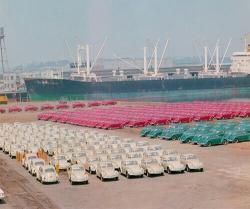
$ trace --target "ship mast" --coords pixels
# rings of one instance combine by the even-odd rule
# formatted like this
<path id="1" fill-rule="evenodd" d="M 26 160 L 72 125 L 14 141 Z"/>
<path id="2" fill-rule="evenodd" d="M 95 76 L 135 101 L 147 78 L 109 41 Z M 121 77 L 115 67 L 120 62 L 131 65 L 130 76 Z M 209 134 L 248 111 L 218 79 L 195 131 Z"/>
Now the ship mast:
<path id="1" fill-rule="evenodd" d="M 4 73 L 8 67 L 7 51 L 6 48 L 5 39 L 4 28 L 2 27 L 0 27 L 0 57 L 1 61 L 2 71 Z"/>

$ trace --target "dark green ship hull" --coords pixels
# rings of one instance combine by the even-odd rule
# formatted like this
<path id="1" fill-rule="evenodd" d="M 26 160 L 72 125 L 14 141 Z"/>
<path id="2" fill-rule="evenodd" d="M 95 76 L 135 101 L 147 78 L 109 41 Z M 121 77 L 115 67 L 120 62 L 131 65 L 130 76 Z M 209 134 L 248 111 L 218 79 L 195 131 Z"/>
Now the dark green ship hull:
<path id="1" fill-rule="evenodd" d="M 195 100 L 199 99 L 203 99 L 207 100 L 212 99 L 246 98 L 250 98 L 250 76 L 244 77 L 209 78 L 172 79 L 154 80 L 136 80 L 116 81 L 94 82 L 77 81 L 62 79 L 25 79 L 27 91 L 31 100 L 57 100 L 63 97 L 70 99 L 68 100 L 89 99 L 130 99 L 139 98 L 144 100 L 167 101 Z"/>

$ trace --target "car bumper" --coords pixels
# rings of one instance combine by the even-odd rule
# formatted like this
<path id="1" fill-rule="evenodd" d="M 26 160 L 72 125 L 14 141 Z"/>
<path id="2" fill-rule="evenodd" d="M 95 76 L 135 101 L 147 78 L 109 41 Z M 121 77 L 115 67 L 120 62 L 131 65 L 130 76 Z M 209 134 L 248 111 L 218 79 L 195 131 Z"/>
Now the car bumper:
<path id="1" fill-rule="evenodd" d="M 88 180 L 88 176 L 83 176 L 85 177 L 77 178 L 71 178 L 71 181 L 74 182 L 79 182 L 77 183 L 83 182 L 87 182 Z"/>

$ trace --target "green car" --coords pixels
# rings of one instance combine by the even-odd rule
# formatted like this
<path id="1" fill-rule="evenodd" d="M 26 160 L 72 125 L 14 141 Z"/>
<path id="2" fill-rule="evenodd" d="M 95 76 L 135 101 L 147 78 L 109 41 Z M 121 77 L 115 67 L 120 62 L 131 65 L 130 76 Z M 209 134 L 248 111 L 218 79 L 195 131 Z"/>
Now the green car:
<path id="1" fill-rule="evenodd" d="M 237 142 L 250 141 L 250 133 L 238 131 L 231 131 L 233 132 L 229 132 L 228 134 L 225 134 L 223 138 L 227 140 L 229 142 Z"/>
<path id="2" fill-rule="evenodd" d="M 209 134 L 201 138 L 197 144 L 199 144 L 201 146 L 207 146 L 216 145 L 227 144 L 227 140 L 225 139 L 221 136 L 216 135 L 212 134 Z"/>
<path id="3" fill-rule="evenodd" d="M 197 132 L 190 141 L 192 144 L 199 144 L 200 140 L 206 136 L 207 136 L 207 132 Z"/>
<path id="4" fill-rule="evenodd" d="M 196 135 L 196 131 L 186 131 L 188 132 L 184 132 L 179 139 L 180 142 L 183 143 L 187 143 L 191 141 L 192 141 L 193 137 Z"/>
<path id="5" fill-rule="evenodd" d="M 150 134 L 150 131 L 154 128 L 156 127 L 153 126 L 147 126 L 143 128 L 142 129 L 140 132 L 140 136 L 142 137 L 146 137 L 149 132 Z"/>
<path id="6" fill-rule="evenodd" d="M 164 129 L 163 127 L 153 127 L 155 128 L 151 130 L 147 135 L 147 136 L 151 138 L 155 138 L 159 136 L 160 134 L 161 136 L 161 134 Z"/>
<path id="7" fill-rule="evenodd" d="M 185 130 L 186 129 L 181 128 L 171 129 L 173 128 L 169 128 L 164 130 L 163 130 L 160 136 L 159 137 L 163 139 L 167 139 L 171 140 L 173 139 L 177 139 L 182 135 Z"/>

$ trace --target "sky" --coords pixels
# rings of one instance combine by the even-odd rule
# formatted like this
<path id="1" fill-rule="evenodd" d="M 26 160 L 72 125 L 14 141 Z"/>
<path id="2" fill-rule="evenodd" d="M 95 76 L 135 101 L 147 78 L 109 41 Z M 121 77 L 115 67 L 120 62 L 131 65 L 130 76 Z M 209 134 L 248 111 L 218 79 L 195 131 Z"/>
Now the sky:
<path id="1" fill-rule="evenodd" d="M 10 66 L 15 66 L 35 62 L 42 62 L 53 60 L 71 59 L 70 52 L 76 57 L 76 45 L 80 43 L 84 44 L 89 43 L 92 48 L 92 57 L 94 57 L 97 50 L 101 45 L 106 36 L 108 39 L 101 57 L 112 58 L 115 54 L 122 57 L 143 57 L 143 46 L 148 45 L 152 45 L 159 39 L 161 48 L 163 48 L 165 40 L 169 38 L 169 45 L 166 56 L 177 57 L 192 56 L 196 56 L 201 53 L 201 46 L 206 44 L 211 47 L 215 44 L 216 40 L 220 37 L 221 43 L 220 48 L 222 53 L 230 37 L 234 38 L 233 39 L 228 55 L 234 51 L 242 50 L 243 46 L 241 42 L 241 38 L 250 31 L 249 25 L 250 15 L 250 0 L 0 0 L 0 26 L 5 27 L 7 51 Z M 65 40 L 69 45 L 70 51 L 66 48 Z"/>

